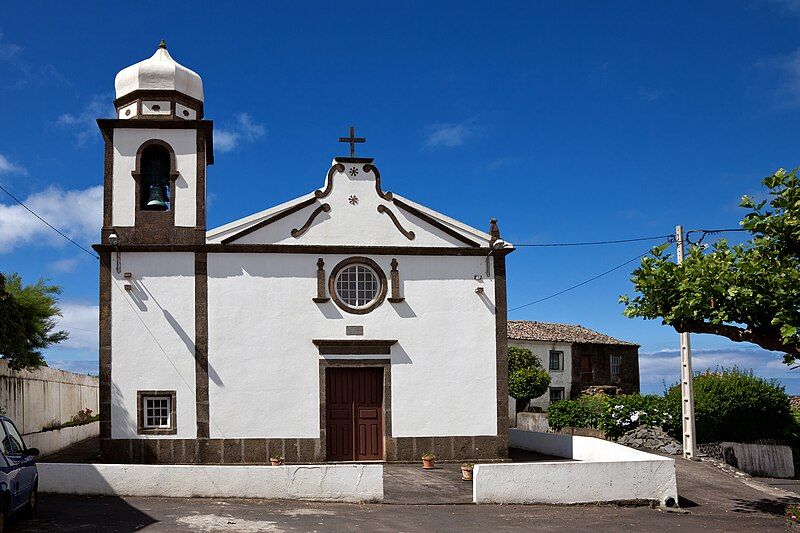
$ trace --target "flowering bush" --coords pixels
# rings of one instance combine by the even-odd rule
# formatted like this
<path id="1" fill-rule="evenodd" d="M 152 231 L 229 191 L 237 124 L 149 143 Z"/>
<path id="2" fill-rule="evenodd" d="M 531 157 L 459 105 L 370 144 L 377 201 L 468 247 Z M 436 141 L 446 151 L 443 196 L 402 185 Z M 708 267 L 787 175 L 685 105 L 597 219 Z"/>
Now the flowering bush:
<path id="1" fill-rule="evenodd" d="M 635 394 L 610 397 L 606 399 L 599 425 L 606 435 L 616 439 L 626 432 L 640 425 L 663 428 L 668 427 L 674 416 L 670 413 L 663 397 L 652 395 L 641 395 Z"/>
<path id="2" fill-rule="evenodd" d="M 612 397 L 604 396 L 583 396 L 574 400 L 564 400 L 551 404 L 548 410 L 548 421 L 550 426 L 557 430 L 567 427 L 579 427 L 601 429 L 608 437 L 617 438 L 627 431 L 640 425 L 662 427 L 667 426 L 674 416 L 668 411 L 663 398 L 658 396 L 633 394 Z"/>

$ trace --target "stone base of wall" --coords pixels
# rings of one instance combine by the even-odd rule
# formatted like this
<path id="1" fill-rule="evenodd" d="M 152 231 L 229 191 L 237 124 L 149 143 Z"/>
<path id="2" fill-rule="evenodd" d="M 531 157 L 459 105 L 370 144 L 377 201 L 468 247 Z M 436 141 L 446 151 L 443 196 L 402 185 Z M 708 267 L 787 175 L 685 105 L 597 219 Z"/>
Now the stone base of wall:
<path id="1" fill-rule="evenodd" d="M 149 438 L 145 439 L 101 439 L 101 457 L 104 463 L 138 464 L 268 464 L 270 456 L 283 456 L 287 463 L 315 464 L 325 462 L 320 439 L 189 439 Z M 508 457 L 507 439 L 502 436 L 451 436 L 447 437 L 392 437 L 385 440 L 387 462 L 418 462 L 424 452 L 433 452 L 439 461 L 455 461 L 502 460 Z"/>

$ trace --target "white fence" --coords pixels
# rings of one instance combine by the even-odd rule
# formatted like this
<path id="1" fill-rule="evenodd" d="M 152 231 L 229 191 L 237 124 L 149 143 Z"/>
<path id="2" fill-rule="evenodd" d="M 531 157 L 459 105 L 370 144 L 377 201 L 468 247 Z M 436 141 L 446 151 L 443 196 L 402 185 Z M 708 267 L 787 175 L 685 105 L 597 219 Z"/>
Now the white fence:
<path id="1" fill-rule="evenodd" d="M 66 494 L 130 496 L 201 497 L 227 497 L 362 502 L 379 502 L 383 500 L 383 464 L 296 465 L 280 466 L 137 465 L 95 464 L 39 463 L 39 487 L 42 492 Z"/>
<path id="2" fill-rule="evenodd" d="M 81 410 L 88 408 L 97 414 L 99 402 L 99 381 L 97 377 L 73 373 L 46 367 L 42 367 L 36 370 L 15 372 L 9 369 L 6 361 L 0 360 L 0 406 L 13 421 L 23 435 L 41 431 L 45 425 L 53 421 L 67 422 Z"/>
<path id="3" fill-rule="evenodd" d="M 677 494 L 674 460 L 636 450 L 597 438 L 534 432 L 509 429 L 509 447 L 517 448 L 565 458 L 572 461 L 550 461 L 526 463 L 483 464 L 474 466 L 473 501 L 477 503 L 540 503 L 563 504 L 624 501 L 656 501 L 664 505 L 677 504 Z"/>

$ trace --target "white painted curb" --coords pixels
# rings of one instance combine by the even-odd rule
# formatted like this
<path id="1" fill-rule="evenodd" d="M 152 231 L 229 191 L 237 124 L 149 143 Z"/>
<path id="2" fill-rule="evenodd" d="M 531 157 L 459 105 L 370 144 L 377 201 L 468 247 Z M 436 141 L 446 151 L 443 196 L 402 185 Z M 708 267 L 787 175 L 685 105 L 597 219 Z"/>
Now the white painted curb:
<path id="1" fill-rule="evenodd" d="M 326 465 L 248 466 L 88 464 L 56 463 L 39 463 L 39 490 L 46 493 L 119 496 L 212 497 L 222 497 L 360 502 L 379 502 L 383 500 L 383 464 Z"/>
<path id="2" fill-rule="evenodd" d="M 573 461 L 555 461 L 474 465 L 473 502 L 478 503 L 534 503 L 567 504 L 639 500 L 656 501 L 663 504 L 671 497 L 677 503 L 677 492 L 674 459 L 643 452 L 596 438 L 553 434 L 509 429 L 509 447 L 562 457 Z"/>

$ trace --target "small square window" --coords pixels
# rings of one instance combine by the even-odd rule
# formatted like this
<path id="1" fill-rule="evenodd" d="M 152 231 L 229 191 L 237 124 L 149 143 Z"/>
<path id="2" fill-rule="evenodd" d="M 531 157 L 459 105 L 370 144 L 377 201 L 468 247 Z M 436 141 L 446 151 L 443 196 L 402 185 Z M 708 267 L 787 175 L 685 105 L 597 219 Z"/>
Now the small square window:
<path id="1" fill-rule="evenodd" d="M 144 427 L 147 429 L 153 429 L 158 428 L 163 429 L 167 429 L 171 427 L 170 420 L 170 408 L 171 398 L 167 396 L 155 396 L 151 397 L 144 397 L 145 420 Z"/>
<path id="2" fill-rule="evenodd" d="M 137 391 L 138 406 L 137 421 L 137 429 L 139 434 L 170 435 L 176 434 L 176 391 Z"/>
<path id="3" fill-rule="evenodd" d="M 549 388 L 550 398 L 550 403 L 551 403 L 565 399 L 565 390 L 562 386 L 558 388 Z"/>
<path id="4" fill-rule="evenodd" d="M 563 351 L 549 351 L 549 371 L 563 371 Z"/>
<path id="5" fill-rule="evenodd" d="M 610 365 L 611 375 L 620 375 L 621 356 L 617 355 L 611 355 Z"/>

